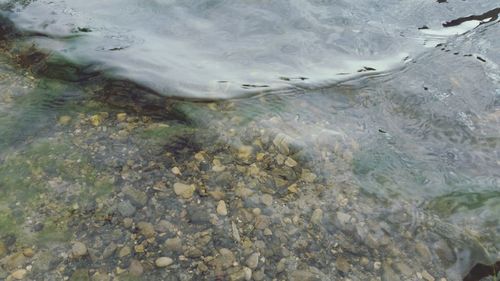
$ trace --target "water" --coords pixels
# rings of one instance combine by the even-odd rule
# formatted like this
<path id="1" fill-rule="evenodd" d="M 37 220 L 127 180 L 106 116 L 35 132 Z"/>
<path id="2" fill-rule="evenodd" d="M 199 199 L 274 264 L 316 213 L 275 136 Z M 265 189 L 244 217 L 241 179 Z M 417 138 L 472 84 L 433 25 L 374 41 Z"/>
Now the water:
<path id="1" fill-rule="evenodd" d="M 255 1 L 247 4 L 233 1 L 39 1 L 3 2 L 0 117 L 0 186 L 5 196 L 0 201 L 0 278 L 23 273 L 35 280 L 89 280 L 243 280 L 251 275 L 254 280 L 341 280 L 407 280 L 430 279 L 462 280 L 476 263 L 492 264 L 500 259 L 500 168 L 499 155 L 500 42 L 497 1 L 451 1 L 444 3 L 429 1 L 341 1 L 334 4 L 323 1 Z M 161 256 L 172 258 L 173 264 L 163 268 L 154 263 Z"/>

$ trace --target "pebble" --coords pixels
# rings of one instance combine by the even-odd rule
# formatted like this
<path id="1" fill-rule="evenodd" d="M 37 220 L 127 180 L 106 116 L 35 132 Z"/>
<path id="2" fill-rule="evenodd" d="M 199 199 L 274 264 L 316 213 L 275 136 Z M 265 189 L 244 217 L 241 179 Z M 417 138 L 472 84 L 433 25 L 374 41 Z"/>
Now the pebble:
<path id="1" fill-rule="evenodd" d="M 182 183 L 178 182 L 174 184 L 174 190 L 175 194 L 185 199 L 189 199 L 192 197 L 195 190 L 195 188 L 193 185 L 189 185 Z"/>
<path id="2" fill-rule="evenodd" d="M 116 116 L 117 121 L 122 122 L 126 121 L 127 117 L 127 114 L 125 113 L 118 113 Z"/>
<path id="3" fill-rule="evenodd" d="M 243 145 L 238 148 L 238 155 L 237 153 L 238 158 L 243 159 L 249 159 L 253 152 L 253 147 L 251 146 Z"/>
<path id="4" fill-rule="evenodd" d="M 125 217 L 131 216 L 136 212 L 136 208 L 127 200 L 126 200 L 119 203 L 118 204 L 117 209 L 120 214 Z"/>
<path id="5" fill-rule="evenodd" d="M 131 250 L 130 247 L 126 246 L 124 247 L 122 247 L 118 253 L 118 257 L 121 258 L 125 257 L 131 254 Z"/>
<path id="6" fill-rule="evenodd" d="M 180 238 L 176 237 L 175 238 L 171 238 L 166 240 L 164 244 L 166 250 L 170 252 L 181 252 L 182 250 L 182 242 Z"/>
<path id="7" fill-rule="evenodd" d="M 144 271 L 142 264 L 137 260 L 133 259 L 130 264 L 129 269 L 128 269 L 130 274 L 137 277 L 142 275 Z"/>
<path id="8" fill-rule="evenodd" d="M 311 222 L 314 224 L 319 225 L 321 223 L 323 216 L 323 212 L 320 208 L 314 210 L 311 216 Z"/>
<path id="9" fill-rule="evenodd" d="M 289 157 L 285 160 L 284 164 L 289 167 L 294 167 L 298 165 L 298 164 L 295 160 L 290 157 Z"/>
<path id="10" fill-rule="evenodd" d="M 171 172 L 175 175 L 181 175 L 181 172 L 179 168 L 177 167 L 173 167 L 171 170 Z"/>
<path id="11" fill-rule="evenodd" d="M 260 254 L 261 253 L 256 252 L 254 253 L 252 253 L 246 260 L 246 265 L 251 269 L 256 269 L 258 265 Z"/>
<path id="12" fill-rule="evenodd" d="M 336 259 L 336 266 L 337 270 L 341 271 L 342 272 L 346 273 L 350 271 L 350 264 L 346 258 L 341 256 Z"/>
<path id="13" fill-rule="evenodd" d="M 34 256 L 34 252 L 32 248 L 27 248 L 23 249 L 23 255 L 26 257 L 30 258 Z"/>
<path id="14" fill-rule="evenodd" d="M 101 119 L 103 119 L 100 115 L 96 114 L 97 115 L 92 115 L 89 120 L 90 120 L 90 123 L 95 127 L 99 126 L 103 120 Z"/>
<path id="15" fill-rule="evenodd" d="M 80 242 L 75 242 L 72 247 L 72 251 L 71 252 L 73 256 L 73 257 L 78 258 L 87 255 L 88 251 L 86 245 Z"/>
<path id="16" fill-rule="evenodd" d="M 426 271 L 425 270 L 421 272 L 422 277 L 426 280 L 429 281 L 435 281 L 435 278 Z"/>
<path id="17" fill-rule="evenodd" d="M 138 229 L 139 229 L 141 234 L 147 238 L 151 238 L 155 236 L 156 234 L 156 232 L 153 225 L 151 223 L 142 221 L 137 224 Z"/>
<path id="18" fill-rule="evenodd" d="M 65 125 L 69 125 L 72 119 L 72 117 L 67 115 L 64 115 L 59 117 L 58 122 L 59 124 L 65 126 Z"/>
<path id="19" fill-rule="evenodd" d="M 12 277 L 17 280 L 21 280 L 24 279 L 27 273 L 27 270 L 23 269 L 18 269 L 20 270 L 17 270 L 12 273 Z"/>
<path id="20" fill-rule="evenodd" d="M 416 251 L 424 260 L 428 261 L 432 259 L 431 253 L 429 249 L 425 244 L 421 242 L 417 242 L 415 246 Z"/>
<path id="21" fill-rule="evenodd" d="M 223 200 L 220 200 L 217 205 L 216 209 L 217 213 L 218 214 L 222 216 L 226 216 L 228 213 L 227 209 L 226 204 Z"/>
<path id="22" fill-rule="evenodd" d="M 261 196 L 261 202 L 265 205 L 269 207 L 270 206 L 273 204 L 273 197 L 269 194 L 265 194 Z"/>
<path id="23" fill-rule="evenodd" d="M 169 265 L 173 264 L 173 259 L 172 259 L 168 257 L 161 257 L 157 259 L 156 258 L 155 264 L 156 266 L 161 268 L 164 267 L 171 266 Z"/>

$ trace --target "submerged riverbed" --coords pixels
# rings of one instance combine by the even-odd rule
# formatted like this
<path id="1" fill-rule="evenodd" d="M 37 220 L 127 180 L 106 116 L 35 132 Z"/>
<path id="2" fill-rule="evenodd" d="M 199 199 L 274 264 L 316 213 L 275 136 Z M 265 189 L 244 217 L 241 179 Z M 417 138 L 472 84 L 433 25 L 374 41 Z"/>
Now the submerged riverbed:
<path id="1" fill-rule="evenodd" d="M 412 1 L 374 5 L 362 0 L 356 7 L 341 1 L 336 7 L 317 1 L 301 1 L 243 4 L 230 1 L 160 1 L 123 3 L 123 14 L 111 10 L 119 5 L 112 0 L 102 7 L 92 1 L 50 1 L 2 2 L 0 101 L 0 279 L 19 280 L 462 280 L 477 263 L 490 265 L 500 260 L 500 53 L 500 32 L 494 1 L 449 1 L 445 3 L 427 1 L 419 7 Z M 217 45 L 209 45 L 203 53 L 197 44 L 216 42 L 212 36 L 222 36 Z"/>

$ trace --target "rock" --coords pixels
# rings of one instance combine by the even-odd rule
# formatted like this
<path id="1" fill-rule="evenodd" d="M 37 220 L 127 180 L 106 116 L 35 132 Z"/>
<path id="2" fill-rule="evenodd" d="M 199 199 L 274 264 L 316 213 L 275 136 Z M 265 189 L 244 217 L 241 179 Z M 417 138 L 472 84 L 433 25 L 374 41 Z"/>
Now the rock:
<path id="1" fill-rule="evenodd" d="M 14 253 L 4 258 L 3 262 L 6 269 L 11 270 L 19 267 L 23 265 L 26 261 L 27 260 L 25 256 L 21 253 Z"/>
<path id="2" fill-rule="evenodd" d="M 220 258 L 221 263 L 224 268 L 228 268 L 233 265 L 233 264 L 235 261 L 236 260 L 234 255 L 229 249 L 223 248 L 219 250 L 220 255 L 219 259 Z"/>
<path id="3" fill-rule="evenodd" d="M 261 199 L 261 202 L 265 205 L 269 207 L 270 206 L 273 204 L 273 197 L 269 194 L 265 194 L 263 195 L 262 195 L 260 199 Z"/>
<path id="4" fill-rule="evenodd" d="M 305 169 L 303 169 L 301 177 L 305 182 L 312 183 L 316 180 L 317 177 L 316 174 L 313 173 Z"/>
<path id="5" fill-rule="evenodd" d="M 258 267 L 259 257 L 260 257 L 260 253 L 256 252 L 254 253 L 252 253 L 246 260 L 246 265 L 251 269 L 256 269 Z"/>
<path id="6" fill-rule="evenodd" d="M 222 216 L 226 216 L 228 213 L 227 209 L 226 204 L 223 200 L 220 200 L 217 205 L 216 211 L 218 212 L 216 213 Z"/>
<path id="7" fill-rule="evenodd" d="M 323 216 L 323 212 L 320 208 L 314 210 L 311 216 L 311 222 L 314 224 L 319 225 L 321 223 Z"/>
<path id="8" fill-rule="evenodd" d="M 243 145 L 238 148 L 238 152 L 237 157 L 241 159 L 245 160 L 250 158 L 253 152 L 253 147 L 251 146 Z"/>
<path id="9" fill-rule="evenodd" d="M 70 278 L 70 281 L 90 281 L 89 272 L 87 269 L 83 269 L 83 268 L 81 269 L 76 269 L 72 274 Z"/>
<path id="10" fill-rule="evenodd" d="M 142 275 L 144 270 L 142 264 L 137 260 L 133 259 L 130 264 L 128 269 L 130 274 L 133 276 L 138 277 Z"/>
<path id="11" fill-rule="evenodd" d="M 160 268 L 161 268 L 169 266 L 172 264 L 173 264 L 173 259 L 172 259 L 168 257 L 161 257 L 157 259 L 156 258 L 155 265 Z"/>
<path id="12" fill-rule="evenodd" d="M 121 258 L 125 257 L 131 254 L 131 250 L 130 247 L 126 246 L 122 247 L 118 253 L 118 257 Z"/>
<path id="13" fill-rule="evenodd" d="M 413 274 L 413 270 L 406 264 L 401 262 L 397 262 L 399 263 L 394 264 L 395 268 L 402 274 L 406 276 L 411 276 Z"/>
<path id="14" fill-rule="evenodd" d="M 168 252 L 182 252 L 182 243 L 180 238 L 176 237 L 177 238 L 171 238 L 166 240 L 164 244 L 165 248 Z"/>
<path id="15" fill-rule="evenodd" d="M 336 213 L 336 217 L 337 221 L 340 225 L 340 226 L 344 228 L 345 226 L 351 222 L 351 218 L 353 218 L 348 214 L 340 211 Z"/>
<path id="16" fill-rule="evenodd" d="M 385 263 L 384 262 L 383 268 L 382 281 L 396 281 L 401 280 L 394 271 L 389 264 Z"/>
<path id="17" fill-rule="evenodd" d="M 422 277 L 426 280 L 429 281 L 435 281 L 435 278 L 426 271 L 425 270 L 421 272 Z"/>
<path id="18" fill-rule="evenodd" d="M 336 266 L 337 270 L 338 270 L 344 273 L 348 273 L 350 270 L 350 264 L 346 258 L 342 256 L 341 256 L 336 259 Z"/>
<path id="19" fill-rule="evenodd" d="M 27 273 L 27 270 L 23 269 L 19 269 L 19 270 L 14 271 L 11 276 L 15 279 L 17 280 L 21 280 L 24 279 Z"/>
<path id="20" fill-rule="evenodd" d="M 148 197 L 146 193 L 129 186 L 127 186 L 123 188 L 122 192 L 124 193 L 125 197 L 131 201 L 131 203 L 137 207 L 141 207 L 145 205 L 148 201 Z"/>
<path id="21" fill-rule="evenodd" d="M 230 281 L 241 281 L 246 280 L 245 278 L 246 276 L 245 271 L 242 269 L 235 271 L 229 274 L 229 276 L 228 276 Z"/>
<path id="22" fill-rule="evenodd" d="M 193 185 L 189 185 L 182 183 L 179 182 L 174 184 L 174 190 L 175 194 L 185 199 L 189 199 L 192 197 L 195 190 L 195 188 Z"/>
<path id="23" fill-rule="evenodd" d="M 294 167 L 298 165 L 298 164 L 295 160 L 290 157 L 288 157 L 284 162 L 285 165 L 289 167 Z"/>
<path id="24" fill-rule="evenodd" d="M 231 223 L 232 235 L 236 242 L 241 242 L 241 238 L 239 232 L 239 231 L 236 224 L 235 225 L 234 221 L 231 221 Z"/>
<path id="25" fill-rule="evenodd" d="M 4 256 L 7 252 L 7 247 L 6 247 L 4 242 L 0 241 L 0 257 Z"/>
<path id="26" fill-rule="evenodd" d="M 258 271 L 254 272 L 253 271 L 252 276 L 254 281 L 260 281 L 265 279 L 266 277 L 263 271 L 261 270 Z"/>
<path id="27" fill-rule="evenodd" d="M 59 117 L 58 122 L 59 124 L 64 126 L 69 125 L 72 119 L 72 117 L 67 115 L 64 115 Z"/>
<path id="28" fill-rule="evenodd" d="M 23 249 L 23 254 L 25 257 L 30 258 L 34 256 L 34 252 L 32 248 L 27 248 Z"/>
<path id="29" fill-rule="evenodd" d="M 117 248 L 117 245 L 113 242 L 112 242 L 103 250 L 102 257 L 104 259 L 111 257 L 115 252 Z"/>
<path id="30" fill-rule="evenodd" d="M 118 203 L 117 209 L 120 214 L 125 217 L 127 217 L 131 216 L 136 212 L 136 208 L 127 200 Z"/>
<path id="31" fill-rule="evenodd" d="M 304 270 L 296 270 L 292 272 L 291 272 L 289 280 L 292 281 L 318 281 L 320 280 L 316 275 L 311 272 Z"/>
<path id="32" fill-rule="evenodd" d="M 71 252 L 74 258 L 78 258 L 87 255 L 88 251 L 86 245 L 80 242 L 75 242 L 72 247 L 72 248 Z"/>
<path id="33" fill-rule="evenodd" d="M 99 126 L 102 122 L 103 121 L 103 117 L 101 115 L 97 114 L 96 115 L 92 115 L 89 120 L 91 124 L 95 127 Z"/>
<path id="34" fill-rule="evenodd" d="M 281 153 L 285 155 L 289 155 L 290 151 L 289 144 L 294 140 L 289 136 L 287 135 L 282 133 L 278 133 L 273 140 L 273 143 L 279 151 Z"/>
<path id="35" fill-rule="evenodd" d="M 429 249 L 425 244 L 421 242 L 417 242 L 415 246 L 416 252 L 422 257 L 425 262 L 429 261 L 433 258 Z"/>
<path id="36" fill-rule="evenodd" d="M 137 228 L 138 228 L 141 234 L 147 238 L 151 238 L 155 236 L 156 234 L 154 227 L 151 223 L 142 221 L 137 224 Z"/>
<path id="37" fill-rule="evenodd" d="M 125 113 L 118 113 L 116 116 L 117 121 L 121 122 L 125 122 L 127 118 L 127 114 Z"/>
<path id="38" fill-rule="evenodd" d="M 181 175 L 181 172 L 179 168 L 177 167 L 173 167 L 171 170 L 171 172 L 175 175 Z"/>
<path id="39" fill-rule="evenodd" d="M 251 269 L 247 267 L 243 267 L 244 275 L 246 281 L 250 281 L 252 278 L 252 271 Z"/>
<path id="40" fill-rule="evenodd" d="M 132 227 L 133 223 L 133 220 L 130 218 L 124 218 L 123 221 L 123 226 L 128 229 L 128 228 Z"/>

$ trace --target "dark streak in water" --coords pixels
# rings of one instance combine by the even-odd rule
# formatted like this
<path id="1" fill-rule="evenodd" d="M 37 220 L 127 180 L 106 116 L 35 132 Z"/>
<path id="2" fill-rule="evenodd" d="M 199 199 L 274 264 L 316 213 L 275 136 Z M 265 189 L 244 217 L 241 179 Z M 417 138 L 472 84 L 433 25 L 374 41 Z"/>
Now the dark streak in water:
<path id="1" fill-rule="evenodd" d="M 484 13 L 480 15 L 473 15 L 465 17 L 458 18 L 447 22 L 442 24 L 443 27 L 448 27 L 457 26 L 463 23 L 468 21 L 475 20 L 481 21 L 486 19 L 491 18 L 488 22 L 492 22 L 498 19 L 498 16 L 500 12 L 500 8 L 496 8 L 496 9 L 491 10 Z"/>

